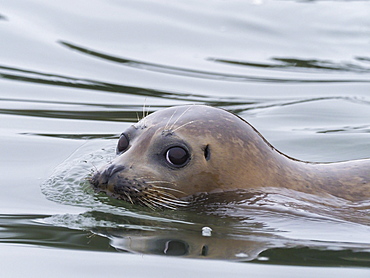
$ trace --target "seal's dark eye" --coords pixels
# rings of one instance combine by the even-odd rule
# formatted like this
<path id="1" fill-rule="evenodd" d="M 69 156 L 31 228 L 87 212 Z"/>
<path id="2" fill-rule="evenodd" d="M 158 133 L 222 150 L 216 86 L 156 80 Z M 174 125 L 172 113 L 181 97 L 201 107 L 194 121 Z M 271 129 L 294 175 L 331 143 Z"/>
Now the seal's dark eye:
<path id="1" fill-rule="evenodd" d="M 186 165 L 188 163 L 190 156 L 188 152 L 188 151 L 181 147 L 173 147 L 169 149 L 168 149 L 166 153 L 166 158 L 167 162 L 176 167 L 182 167 Z"/>
<path id="2" fill-rule="evenodd" d="M 121 134 L 121 135 L 118 142 L 117 147 L 117 151 L 116 149 L 117 153 L 119 153 L 124 152 L 129 146 L 129 141 L 126 135 L 125 134 Z"/>

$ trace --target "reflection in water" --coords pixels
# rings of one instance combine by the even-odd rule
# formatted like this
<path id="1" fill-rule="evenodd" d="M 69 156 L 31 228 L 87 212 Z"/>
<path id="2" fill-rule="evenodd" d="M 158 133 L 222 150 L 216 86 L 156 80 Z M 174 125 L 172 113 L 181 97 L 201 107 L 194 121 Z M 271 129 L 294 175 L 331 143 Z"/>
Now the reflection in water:
<path id="1" fill-rule="evenodd" d="M 0 243 L 29 245 L 61 248 L 83 250 L 114 251 L 114 249 L 109 246 L 105 238 L 97 237 L 91 237 L 91 233 L 83 231 L 80 229 L 71 229 L 56 225 L 45 224 L 50 216 L 46 215 L 6 215 L 2 214 L 0 217 Z"/>
<path id="2" fill-rule="evenodd" d="M 199 214 L 195 215 L 183 212 L 181 217 L 173 215 L 177 219 L 173 222 L 163 221 L 155 217 L 140 218 L 133 216 L 126 216 L 96 211 L 92 211 L 79 215 L 56 215 L 37 220 L 38 222 L 79 230 L 91 230 L 94 234 L 109 238 L 111 246 L 120 251 L 142 254 L 147 254 L 204 259 L 215 259 L 239 261 L 268 261 L 268 263 L 278 263 L 285 259 L 274 253 L 276 249 L 293 257 L 296 264 L 309 264 L 316 265 L 319 260 L 321 265 L 347 265 L 367 266 L 370 261 L 369 250 L 370 244 L 327 241 L 303 240 L 284 237 L 284 231 L 273 230 L 266 227 L 267 223 L 256 223 L 251 221 L 248 229 L 243 230 L 243 234 L 238 226 L 239 219 L 224 218 L 222 224 L 216 217 L 212 218 L 215 222 L 213 226 L 212 236 L 203 236 L 202 231 L 202 224 L 194 222 L 196 220 L 206 219 Z M 164 212 L 167 220 L 171 221 L 169 213 Z M 194 223 L 185 222 L 189 218 L 193 219 Z"/>
<path id="3" fill-rule="evenodd" d="M 363 125 L 359 126 L 345 126 L 339 129 L 314 129 L 315 132 L 320 133 L 370 133 L 370 125 Z M 308 129 L 307 129 L 305 130 L 310 130 Z M 313 130 L 312 128 L 311 130 Z"/>
<path id="4" fill-rule="evenodd" d="M 99 52 L 88 48 L 78 46 L 74 44 L 62 41 L 61 44 L 71 49 L 93 57 L 121 64 L 130 67 L 153 71 L 168 74 L 184 76 L 196 78 L 209 79 L 214 79 L 228 81 L 236 81 L 243 82 L 248 81 L 269 83 L 267 82 L 282 83 L 314 83 L 318 82 L 325 83 L 331 83 L 336 82 L 340 83 L 361 82 L 370 82 L 366 79 L 323 79 L 321 76 L 315 79 L 309 79 L 305 76 L 300 79 L 296 78 L 277 78 L 258 76 L 236 74 L 212 72 L 178 67 L 168 66 L 130 59 L 117 57 Z M 296 68 L 309 69 L 313 68 L 318 69 L 359 72 L 369 72 L 370 69 L 351 64 L 350 63 L 342 65 L 327 61 L 309 60 L 303 60 L 288 58 L 272 58 L 272 60 L 278 61 L 284 63 L 281 65 L 274 65 L 231 61 L 213 58 L 209 58 L 208 61 L 213 61 L 260 68 L 291 68 L 296 72 Z M 368 58 L 361 57 L 357 60 L 364 61 Z"/>
<path id="5" fill-rule="evenodd" d="M 83 79 L 59 75 L 45 73 L 29 70 L 21 69 L 0 65 L 0 78 L 9 80 L 56 86 L 57 87 L 69 87 L 79 89 L 83 89 L 99 91 L 144 97 L 153 97 L 174 100 L 184 101 L 196 103 L 197 102 L 206 103 L 213 106 L 220 106 L 237 105 L 241 103 L 253 104 L 253 102 L 231 98 L 225 98 L 225 100 L 213 99 L 207 96 L 203 95 L 192 94 L 184 92 L 184 93 L 156 90 L 148 88 L 128 86 L 124 85 L 110 83 L 87 79 Z M 91 106 L 94 104 L 89 104 L 86 106 Z M 115 106 L 108 108 L 117 108 Z M 156 108 L 156 105 L 151 106 Z"/>
<path id="6" fill-rule="evenodd" d="M 137 122 L 137 116 L 139 111 L 99 111 L 99 113 L 93 110 L 91 111 L 83 111 L 75 110 L 77 111 L 65 110 L 45 110 L 39 109 L 35 110 L 31 109 L 0 109 L 0 114 L 20 115 L 33 117 L 37 117 L 48 118 L 52 117 L 56 119 L 75 119 L 84 120 L 107 121 L 105 120 L 123 122 L 121 121 L 130 122 Z"/>
<path id="7" fill-rule="evenodd" d="M 168 98 L 170 99 L 174 97 L 181 97 L 185 100 L 187 100 L 183 98 L 187 95 L 181 94 L 177 94 L 173 92 L 167 92 L 142 88 L 134 87 L 103 82 L 86 79 L 79 79 L 71 77 L 59 75 L 43 73 L 31 70 L 20 69 L 1 65 L 0 68 L 0 77 L 6 79 L 16 81 L 29 82 L 33 83 L 51 85 L 65 87 L 70 87 L 82 89 L 99 90 L 97 91 L 114 92 L 119 93 L 132 94 L 140 96 L 151 96 Z M 178 99 L 182 98 L 175 98 Z"/>
<path id="8" fill-rule="evenodd" d="M 261 263 L 332 266 L 357 266 L 368 267 L 370 260 L 368 250 L 354 246 L 346 248 L 332 244 L 331 250 L 324 244 L 319 242 L 313 243 L 289 241 L 272 234 L 235 236 L 222 234 L 212 233 L 212 237 L 205 237 L 201 235 L 201 226 L 197 225 L 192 229 L 180 229 L 179 224 L 174 224 L 176 228 L 170 229 L 169 225 L 156 229 L 147 225 L 150 221 L 139 220 L 129 216 L 125 217 L 94 211 L 78 215 L 0 215 L 0 243 L 24 244 L 58 248 L 85 250 L 95 250 L 103 252 L 112 252 L 116 250 L 144 254 L 210 259 L 224 259 L 242 261 L 253 261 Z"/>
<path id="9" fill-rule="evenodd" d="M 194 234 L 182 232 L 167 232 L 157 231 L 153 232 L 145 231 L 137 231 L 119 229 L 107 232 L 103 230 L 94 231 L 99 234 L 110 238 L 112 246 L 118 249 L 135 253 L 144 254 L 149 254 L 195 258 L 244 261 L 261 260 L 265 258 L 272 263 L 276 263 L 278 259 L 268 256 L 268 249 L 272 254 L 274 249 L 279 248 L 286 248 L 286 250 L 290 250 L 293 256 L 299 255 L 303 257 L 299 248 L 305 247 L 320 253 L 318 250 L 330 250 L 330 247 L 340 249 L 339 253 L 332 252 L 335 264 L 338 264 L 341 252 L 346 253 L 354 253 L 353 260 L 360 258 L 363 260 L 357 263 L 366 267 L 370 261 L 370 255 L 367 253 L 368 249 L 361 246 L 346 247 L 333 245 L 329 247 L 323 243 L 297 242 L 281 239 L 273 235 L 263 238 L 253 234 L 244 236 L 240 238 L 234 238 L 220 234 L 212 237 L 205 237 L 198 234 Z"/>
<path id="10" fill-rule="evenodd" d="M 331 61 L 325 60 L 304 59 L 282 58 L 270 58 L 274 63 L 256 63 L 239 61 L 235 61 L 223 59 L 210 58 L 211 61 L 236 65 L 241 66 L 254 67 L 261 68 L 278 69 L 282 69 L 291 70 L 295 72 L 300 69 L 306 70 L 323 70 L 327 73 L 334 71 L 352 72 L 361 73 L 370 73 L 370 68 L 361 65 L 348 62 L 344 63 L 336 63 Z M 355 57 L 355 60 L 363 62 L 369 61 L 369 58 L 363 57 Z"/>
<path id="11" fill-rule="evenodd" d="M 45 133 L 20 133 L 23 135 L 37 136 L 41 136 L 55 138 L 68 139 L 79 140 L 83 140 L 104 139 L 118 139 L 120 135 L 116 134 L 62 134 L 58 133 L 60 134 L 53 133 L 55 134 Z"/>
<path id="12" fill-rule="evenodd" d="M 206 237 L 201 235 L 201 230 L 197 233 L 193 232 L 179 231 L 138 231 L 127 229 L 106 230 L 95 230 L 99 234 L 108 237 L 111 241 L 111 245 L 119 250 L 142 254 L 150 254 L 172 256 L 179 256 L 191 258 L 219 259 L 224 260 L 233 260 L 248 261 L 256 259 L 261 252 L 269 248 L 278 247 L 276 240 L 268 243 L 267 238 L 263 241 L 252 234 L 248 240 L 248 234 L 241 238 L 235 238 L 223 234 L 215 235 L 211 237 Z M 282 243 L 281 247 L 285 246 Z"/>
<path id="13" fill-rule="evenodd" d="M 89 120 L 117 122 L 124 122 L 128 123 L 137 122 L 143 114 L 143 109 L 145 109 L 145 113 L 149 113 L 157 108 L 165 108 L 170 106 L 164 105 L 151 105 L 149 108 L 142 105 L 106 104 L 99 104 L 79 102 L 53 101 L 46 101 L 22 99 L 4 98 L 0 98 L 0 114 L 16 115 L 47 118 Z M 272 99 L 268 101 L 257 99 L 246 101 L 241 98 L 228 98 L 226 97 L 222 100 L 210 97 L 205 98 L 201 101 L 195 97 L 187 99 L 193 103 L 206 104 L 212 106 L 225 108 L 232 113 L 237 114 L 250 110 L 259 110 L 277 107 L 292 106 L 299 104 L 319 102 L 329 100 L 343 100 L 349 102 L 359 103 L 368 105 L 370 103 L 364 99 L 336 96 L 334 97 L 324 97 L 312 98 L 292 99 L 288 98 L 284 99 Z M 9 102 L 16 103 L 19 108 L 1 108 L 3 102 Z M 46 109 L 42 108 L 32 109 L 27 109 L 23 107 L 31 106 L 34 107 L 34 105 L 48 105 L 53 107 L 53 109 Z M 332 132 L 332 130 L 321 129 L 317 130 L 311 129 L 319 133 Z M 179 99 L 181 99 L 181 94 L 177 94 Z M 81 110 L 81 106 L 84 106 L 84 111 Z M 58 104 L 58 109 L 54 108 Z M 343 130 L 348 130 L 344 126 Z M 351 129 L 361 129 L 361 127 L 356 128 Z M 158 92 L 160 98 L 161 92 Z M 142 90 L 138 87 L 138 91 Z M 153 94 L 157 91 L 153 90 Z M 65 110 L 61 109 L 65 106 Z M 367 126 L 362 126 L 366 129 Z M 110 138 L 109 136 L 104 138 Z"/>

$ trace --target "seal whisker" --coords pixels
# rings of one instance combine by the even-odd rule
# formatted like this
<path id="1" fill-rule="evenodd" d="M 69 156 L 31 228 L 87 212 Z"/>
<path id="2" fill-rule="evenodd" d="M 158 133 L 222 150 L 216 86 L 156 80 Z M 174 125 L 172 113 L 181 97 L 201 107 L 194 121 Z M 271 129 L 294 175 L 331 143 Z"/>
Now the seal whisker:
<path id="1" fill-rule="evenodd" d="M 167 203 L 161 202 L 163 201 L 159 199 L 147 198 L 144 197 L 140 200 L 144 202 L 145 200 L 145 204 L 152 209 L 155 210 L 155 208 L 164 207 L 171 209 L 176 210 L 176 206 L 170 206 L 172 205 Z"/>
<path id="2" fill-rule="evenodd" d="M 180 193 L 186 195 L 185 192 L 182 191 L 177 189 L 164 187 L 160 186 L 152 185 L 154 189 L 160 189 L 167 190 L 171 191 L 172 189 L 172 191 Z M 172 184 L 174 183 L 170 183 L 168 184 Z"/>
<path id="3" fill-rule="evenodd" d="M 169 130 L 168 125 L 169 127 L 170 122 L 177 111 L 177 109 L 174 110 L 176 111 L 174 111 L 169 119 L 166 124 L 163 130 L 164 131 L 168 131 Z"/>
<path id="4" fill-rule="evenodd" d="M 170 201 L 160 200 L 162 201 L 161 204 L 165 204 L 170 205 L 177 207 L 185 207 L 189 205 L 190 204 L 183 204 L 175 203 L 174 201 Z"/>
<path id="5" fill-rule="evenodd" d="M 151 107 L 152 106 L 148 106 L 148 109 L 147 109 L 145 117 L 149 116 L 149 110 Z"/>
<path id="6" fill-rule="evenodd" d="M 142 122 L 144 129 L 146 126 L 146 118 L 149 114 L 149 109 L 146 109 L 146 98 L 143 105 L 142 114 Z"/>
<path id="7" fill-rule="evenodd" d="M 150 188 L 146 191 L 149 195 L 150 193 L 153 197 L 153 194 L 160 194 L 164 196 L 167 196 L 169 198 L 175 199 L 177 198 L 173 195 L 167 192 L 161 191 L 163 190 L 159 190 L 157 189 L 153 190 L 153 188 Z"/>
<path id="8" fill-rule="evenodd" d="M 190 202 L 186 201 L 180 200 L 174 196 L 168 197 L 170 196 L 165 197 L 167 196 L 160 196 L 161 199 L 169 202 L 175 203 L 179 205 L 185 205 L 183 206 L 190 204 Z M 158 199 L 158 196 L 154 196 L 157 197 Z"/>
<path id="9" fill-rule="evenodd" d="M 167 190 L 171 190 L 182 194 L 186 194 L 182 191 L 177 189 L 165 187 L 154 185 L 155 184 L 170 184 L 176 186 L 176 183 L 168 181 L 160 180 L 152 180 L 154 181 L 148 180 L 151 178 L 149 177 L 141 177 L 141 179 L 145 180 L 146 178 L 146 182 L 145 183 L 149 184 L 154 188 L 162 189 Z"/>
<path id="10" fill-rule="evenodd" d="M 155 201 L 157 202 L 159 206 L 174 210 L 178 209 L 177 208 L 177 207 L 170 204 L 168 203 Z M 161 201 L 160 199 L 159 201 Z"/>
<path id="11" fill-rule="evenodd" d="M 182 206 L 185 206 L 189 204 L 189 202 L 185 201 L 179 200 L 173 196 L 174 197 L 168 198 L 170 197 L 166 197 L 154 195 L 148 192 L 147 194 L 152 198 L 156 200 L 170 202 L 170 203 Z M 161 191 L 160 193 L 162 193 Z"/>
<path id="12" fill-rule="evenodd" d="M 168 208 L 174 210 L 178 209 L 177 208 L 177 206 L 167 202 L 163 202 L 163 200 L 153 200 L 162 208 Z"/>
<path id="13" fill-rule="evenodd" d="M 173 196 L 170 196 L 164 192 L 159 192 L 161 191 L 155 193 L 158 193 L 156 194 L 152 194 L 149 192 L 147 192 L 147 194 L 150 198 L 155 199 L 162 202 L 174 204 L 181 206 L 185 206 L 189 205 L 189 202 L 184 201 L 180 200 Z"/>
<path id="14" fill-rule="evenodd" d="M 150 196 L 146 195 L 147 196 L 143 198 L 148 202 L 149 202 L 155 206 L 155 207 L 159 208 L 161 207 L 161 203 L 156 200 Z"/>
<path id="15" fill-rule="evenodd" d="M 177 210 L 177 207 L 172 206 L 167 204 L 163 204 L 162 202 L 161 206 L 162 206 L 169 209 L 176 210 Z"/>
<path id="16" fill-rule="evenodd" d="M 124 193 L 124 194 L 128 199 L 131 204 L 134 204 L 133 200 L 131 199 L 130 195 L 125 192 Z"/>
<path id="17" fill-rule="evenodd" d="M 164 183 L 168 184 L 177 185 L 173 182 L 158 180 L 154 180 L 156 181 L 149 181 L 147 182 L 154 183 Z"/>
<path id="18" fill-rule="evenodd" d="M 158 190 L 154 191 L 147 191 L 147 194 L 151 194 L 150 195 L 153 196 L 164 199 L 165 200 L 171 201 L 175 202 L 179 204 L 188 204 L 188 202 L 180 200 L 173 195 L 169 193 L 161 191 L 157 191 Z M 157 194 L 155 194 L 153 195 L 152 192 Z"/>
<path id="19" fill-rule="evenodd" d="M 169 129 L 171 132 L 172 130 L 176 124 L 182 117 L 184 115 L 193 107 L 191 106 L 190 105 L 187 109 L 186 108 L 184 112 L 183 110 L 183 113 L 179 115 L 179 116 L 174 122 Z"/>
<path id="20" fill-rule="evenodd" d="M 157 202 L 156 201 L 151 199 L 152 198 L 147 198 L 147 196 L 142 198 L 147 202 L 148 203 L 149 203 L 156 208 L 160 208 L 161 206 L 161 204 Z"/>
<path id="21" fill-rule="evenodd" d="M 195 120 L 191 121 L 180 126 L 179 126 L 173 130 L 171 131 L 174 132 L 180 129 L 181 128 L 182 128 L 188 125 L 198 121 L 199 120 Z"/>
<path id="22" fill-rule="evenodd" d="M 156 207 L 151 204 L 151 202 L 146 198 L 144 197 L 140 199 L 140 202 L 146 206 L 153 210 L 156 210 Z"/>
<path id="23" fill-rule="evenodd" d="M 144 120 L 145 116 L 145 112 L 146 102 L 146 98 L 143 105 L 142 113 L 142 117 Z"/>

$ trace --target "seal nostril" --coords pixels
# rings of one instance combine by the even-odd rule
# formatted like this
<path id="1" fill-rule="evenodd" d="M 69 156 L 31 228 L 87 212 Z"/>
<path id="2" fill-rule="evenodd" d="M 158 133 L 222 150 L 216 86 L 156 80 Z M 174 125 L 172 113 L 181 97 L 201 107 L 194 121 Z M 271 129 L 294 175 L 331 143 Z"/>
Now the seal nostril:
<path id="1" fill-rule="evenodd" d="M 110 178 L 111 177 L 115 174 L 125 169 L 125 167 L 121 165 L 112 165 L 110 166 L 105 170 L 103 174 L 106 178 Z"/>

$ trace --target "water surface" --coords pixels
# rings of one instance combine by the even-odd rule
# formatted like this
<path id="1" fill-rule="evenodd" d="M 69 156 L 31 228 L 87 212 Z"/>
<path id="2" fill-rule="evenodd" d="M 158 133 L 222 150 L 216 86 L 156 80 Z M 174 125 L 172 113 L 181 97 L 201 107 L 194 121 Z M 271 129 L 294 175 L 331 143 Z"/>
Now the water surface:
<path id="1" fill-rule="evenodd" d="M 339 200 L 336 207 L 325 205 L 325 201 L 308 198 L 303 203 L 284 195 L 272 194 L 261 203 L 230 203 L 217 208 L 205 206 L 189 211 L 154 211 L 118 202 L 92 192 L 85 178 L 96 168 L 113 157 L 117 136 L 140 117 L 144 105 L 149 112 L 174 105 L 191 104 L 206 104 L 232 111 L 250 122 L 280 151 L 302 160 L 329 162 L 366 158 L 370 158 L 370 40 L 370 3 L 365 1 L 179 1 L 175 3 L 163 1 L 3 1 L 0 13 L 0 134 L 2 144 L 0 150 L 1 188 L 3 193 L 0 198 L 0 241 L 6 256 L 2 257 L 5 274 L 23 272 L 19 266 L 33 261 L 35 272 L 60 270 L 61 275 L 71 273 L 60 265 L 60 260 L 89 276 L 98 275 L 94 268 L 108 266 L 113 275 L 130 263 L 149 272 L 155 266 L 162 271 L 149 273 L 159 277 L 173 265 L 173 272 L 191 274 L 183 269 L 194 269 L 194 273 L 216 276 L 222 273 L 244 273 L 306 275 L 320 271 L 344 277 L 351 275 L 368 277 L 370 257 L 369 203 L 349 204 Z M 207 258 L 220 259 L 223 268 L 214 273 L 215 265 Z M 211 237 L 202 236 L 203 227 L 212 227 Z M 207 260 L 186 260 L 185 257 L 203 258 Z M 249 262 L 229 264 L 226 260 Z M 131 253 L 147 254 L 142 258 Z M 39 261 L 48 261 L 49 268 Z"/>

